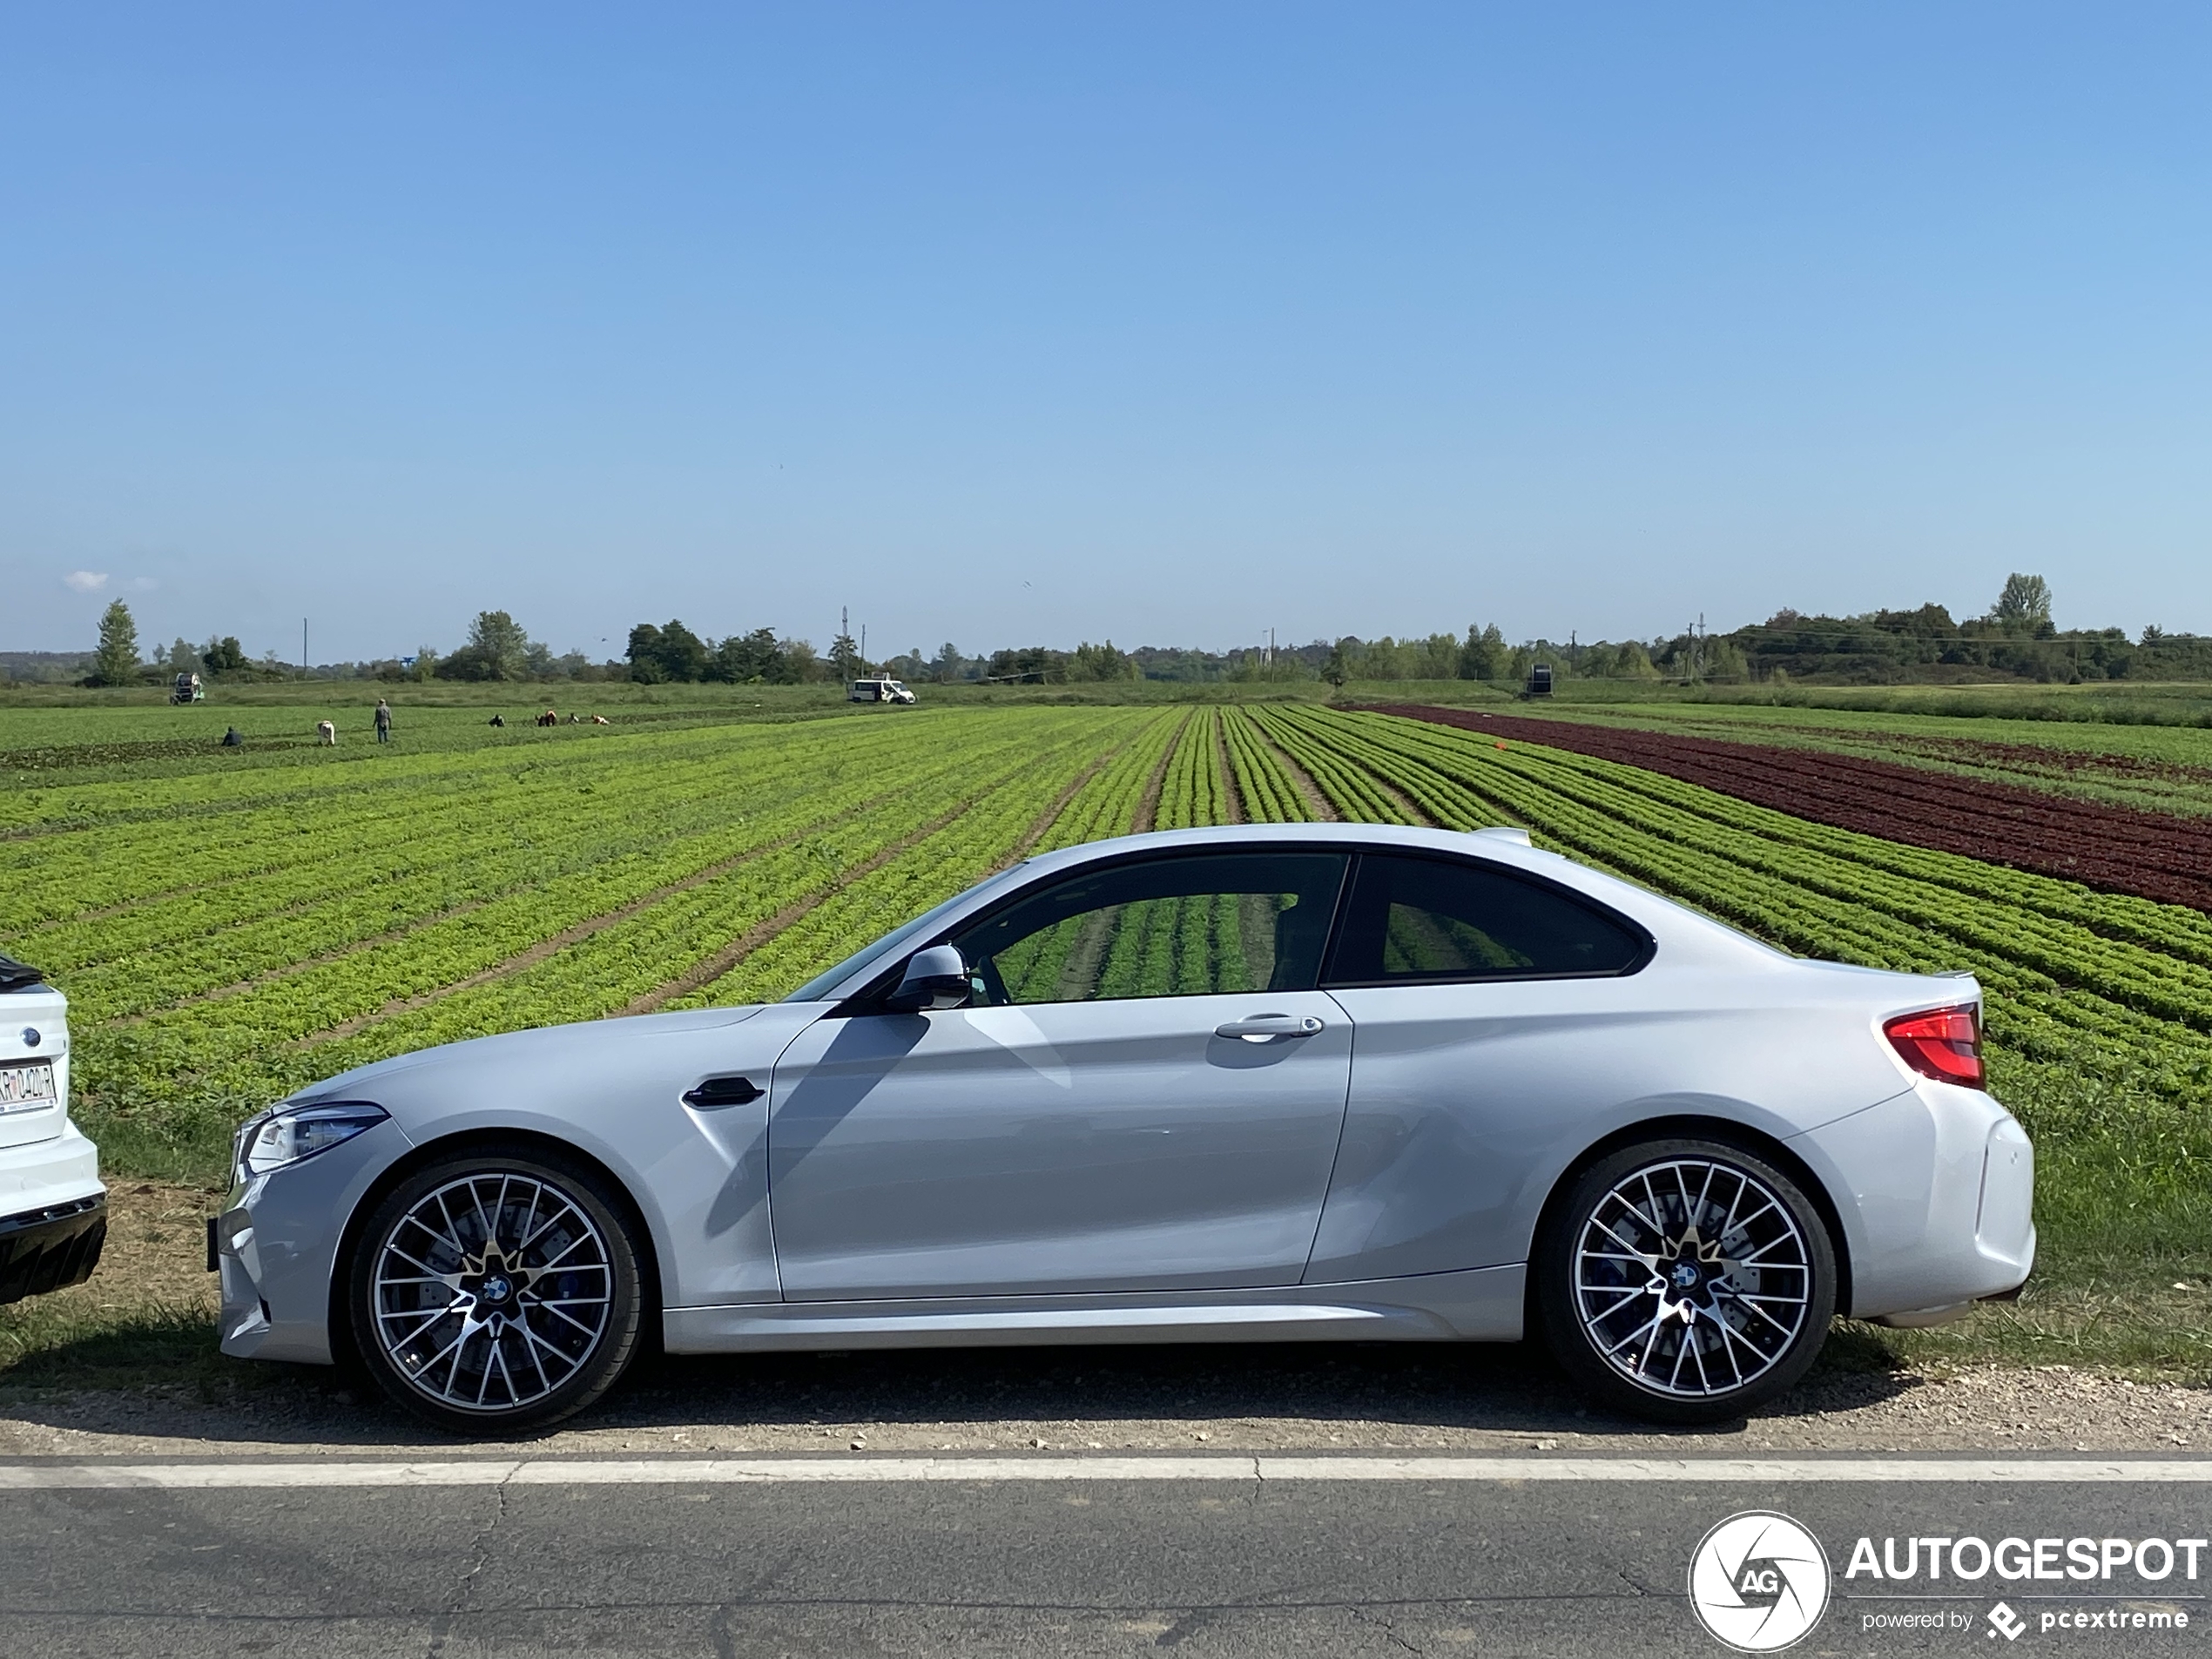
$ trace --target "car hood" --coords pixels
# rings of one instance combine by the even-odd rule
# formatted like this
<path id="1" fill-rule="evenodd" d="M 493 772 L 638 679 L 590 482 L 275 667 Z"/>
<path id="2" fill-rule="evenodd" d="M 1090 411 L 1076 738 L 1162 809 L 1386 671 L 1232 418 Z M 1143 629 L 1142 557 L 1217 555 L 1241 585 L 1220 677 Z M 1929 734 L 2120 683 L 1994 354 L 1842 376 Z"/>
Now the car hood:
<path id="1" fill-rule="evenodd" d="M 672 1040 L 732 1028 L 752 1020 L 769 1005 L 755 1004 L 605 1019 L 535 1028 L 461 1041 L 395 1056 L 336 1075 L 294 1093 L 290 1104 L 339 1098 L 365 1098 L 387 1105 L 386 1093 L 428 1081 L 430 1074 L 546 1077 L 560 1076 L 563 1069 L 588 1060 L 591 1070 L 625 1058 L 647 1063 Z"/>

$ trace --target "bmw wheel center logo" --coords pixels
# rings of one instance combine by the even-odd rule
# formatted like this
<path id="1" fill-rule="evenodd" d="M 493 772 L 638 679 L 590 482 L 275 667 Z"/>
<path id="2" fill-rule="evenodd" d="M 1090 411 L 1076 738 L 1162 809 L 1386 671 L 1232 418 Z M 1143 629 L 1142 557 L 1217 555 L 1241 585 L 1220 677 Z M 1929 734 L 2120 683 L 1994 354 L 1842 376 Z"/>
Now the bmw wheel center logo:
<path id="1" fill-rule="evenodd" d="M 1774 1653 L 1797 1643 L 1816 1626 L 1828 1607 L 1831 1588 L 1831 1568 L 1822 1547 L 1808 1530 L 1792 1519 L 1772 1512 L 1751 1511 L 1732 1515 L 1710 1529 L 1693 1554 L 1689 1576 L 1689 1598 L 1697 1619 L 1712 1636 L 1741 1652 Z"/>

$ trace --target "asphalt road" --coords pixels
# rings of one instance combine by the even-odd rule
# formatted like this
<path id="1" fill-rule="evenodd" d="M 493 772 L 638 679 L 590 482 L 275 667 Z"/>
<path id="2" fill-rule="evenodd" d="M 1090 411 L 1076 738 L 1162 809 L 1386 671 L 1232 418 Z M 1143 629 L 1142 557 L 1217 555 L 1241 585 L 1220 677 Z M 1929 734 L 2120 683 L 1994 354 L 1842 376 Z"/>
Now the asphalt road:
<path id="1" fill-rule="evenodd" d="M 1534 1459 L 1482 1467 L 1421 1457 L 1344 1467 L 1340 1479 L 1266 1457 L 1157 1460 L 1136 1480 L 1126 1465 L 1050 1457 L 980 1460 L 895 1459 L 758 1460 L 733 1479 L 730 1463 L 565 1465 L 533 1453 L 523 1460 L 448 1467 L 295 1460 L 275 1487 L 239 1460 L 147 1466 L 159 1478 L 230 1481 L 210 1487 L 76 1484 L 143 1478 L 112 1462 L 0 1464 L 0 1652 L 9 1656 L 395 1655 L 1718 1655 L 1727 1651 L 1696 1623 L 1685 1591 L 1691 1554 L 1717 1521 L 1743 1509 L 1777 1509 L 1812 1530 L 1831 1562 L 1834 1596 L 1799 1654 L 2199 1653 L 2212 1636 L 2212 1551 L 2198 1552 L 2198 1577 L 2141 1581 L 2129 1558 L 2110 1581 L 1890 1583 L 1844 1574 L 1858 1535 L 2121 1540 L 2201 1538 L 2212 1529 L 2212 1462 L 2165 1465 L 2161 1479 L 2093 1478 L 1929 1480 L 1932 1465 L 1803 1459 L 1769 1467 L 1576 1460 L 1574 1480 Z M 2187 1632 L 2111 1627 L 2137 1612 L 2189 1615 Z M 2100 1614 L 2107 1622 L 2081 1631 L 2043 1628 L 2044 1615 Z M 2013 1641 L 1987 1622 L 2001 1596 L 2022 1621 Z M 1946 1629 L 1867 1627 L 1900 1614 L 1952 1622 Z"/>

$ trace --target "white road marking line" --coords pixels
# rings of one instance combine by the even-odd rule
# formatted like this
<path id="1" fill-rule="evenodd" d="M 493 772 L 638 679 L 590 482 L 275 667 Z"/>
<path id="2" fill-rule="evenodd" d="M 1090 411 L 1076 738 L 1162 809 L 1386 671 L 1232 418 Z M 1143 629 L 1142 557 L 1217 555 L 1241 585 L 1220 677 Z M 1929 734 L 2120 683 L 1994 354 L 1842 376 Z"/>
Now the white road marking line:
<path id="1" fill-rule="evenodd" d="M 701 1458 L 606 1460 L 585 1459 L 470 1459 L 430 1461 L 272 1460 L 0 1464 L 0 1491 L 54 1489 L 200 1489 L 406 1487 L 759 1484 L 840 1482 L 1187 1481 L 1303 1480 L 1332 1481 L 1713 1483 L 1716 1484 L 1956 1483 L 2147 1484 L 2212 1483 L 2212 1459 L 1760 1458 L 1217 1456 L 1054 1456 Z"/>

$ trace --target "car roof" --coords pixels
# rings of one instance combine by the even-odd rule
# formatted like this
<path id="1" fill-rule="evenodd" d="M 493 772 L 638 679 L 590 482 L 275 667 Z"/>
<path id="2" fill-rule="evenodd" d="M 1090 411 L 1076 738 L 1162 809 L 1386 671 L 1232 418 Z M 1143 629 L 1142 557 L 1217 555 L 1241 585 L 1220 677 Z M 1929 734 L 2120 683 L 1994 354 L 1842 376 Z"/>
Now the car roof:
<path id="1" fill-rule="evenodd" d="M 1043 871 L 1137 852 L 1236 847 L 1290 844 L 1406 848 L 1443 852 L 1457 856 L 1499 857 L 1504 861 L 1539 867 L 1562 863 L 1561 856 L 1527 846 L 1525 831 L 1507 825 L 1468 831 L 1363 823 L 1305 822 L 1217 826 L 1125 835 L 1033 855 L 1028 867 Z"/>

